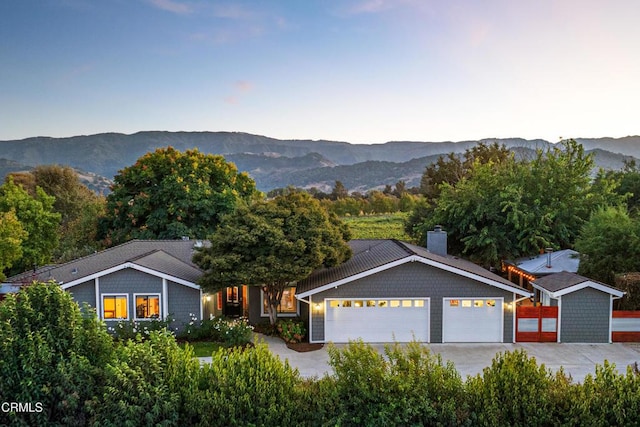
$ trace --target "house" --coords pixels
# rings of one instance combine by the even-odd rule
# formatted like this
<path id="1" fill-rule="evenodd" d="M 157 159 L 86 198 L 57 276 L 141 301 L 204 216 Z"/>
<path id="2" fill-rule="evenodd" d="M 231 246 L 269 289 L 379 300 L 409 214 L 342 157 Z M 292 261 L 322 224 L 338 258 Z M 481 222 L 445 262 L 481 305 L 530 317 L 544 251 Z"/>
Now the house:
<path id="1" fill-rule="evenodd" d="M 353 252 L 352 258 L 339 266 L 316 270 L 311 276 L 297 284 L 294 296 L 308 308 L 309 337 L 311 342 L 344 342 L 359 338 L 369 342 L 410 341 L 414 339 L 423 342 L 439 343 L 446 342 L 515 342 L 515 305 L 521 299 L 530 297 L 531 293 L 509 281 L 475 264 L 446 254 L 446 232 L 437 229 L 428 233 L 428 249 L 396 240 L 353 240 L 349 243 Z"/>
<path id="2" fill-rule="evenodd" d="M 168 315 L 175 320 L 175 327 L 180 328 L 190 321 L 193 317 L 200 319 L 204 316 L 206 297 L 196 282 L 203 272 L 191 262 L 194 249 L 200 243 L 188 240 L 135 240 L 59 265 L 47 266 L 9 278 L 3 283 L 3 287 L 14 287 L 28 284 L 35 280 L 42 281 L 55 281 L 65 290 L 71 293 L 76 301 L 80 304 L 86 303 L 96 309 L 98 317 L 112 327 L 119 321 L 145 321 L 153 319 L 165 319 Z"/>
<path id="3" fill-rule="evenodd" d="M 574 250 L 568 249 L 554 251 L 550 248 L 547 248 L 544 253 L 531 257 L 520 258 L 514 261 L 504 261 L 502 270 L 507 272 L 508 280 L 512 281 L 522 287 L 530 289 L 529 282 L 547 275 L 553 274 L 565 271 L 573 273 L 577 273 L 580 262 L 579 253 Z"/>
<path id="4" fill-rule="evenodd" d="M 530 283 L 541 295 L 542 306 L 558 307 L 557 322 L 557 342 L 574 343 L 606 343 L 611 342 L 612 333 L 613 301 L 623 296 L 625 293 L 613 287 L 573 273 L 565 271 L 545 276 L 534 280 Z"/>

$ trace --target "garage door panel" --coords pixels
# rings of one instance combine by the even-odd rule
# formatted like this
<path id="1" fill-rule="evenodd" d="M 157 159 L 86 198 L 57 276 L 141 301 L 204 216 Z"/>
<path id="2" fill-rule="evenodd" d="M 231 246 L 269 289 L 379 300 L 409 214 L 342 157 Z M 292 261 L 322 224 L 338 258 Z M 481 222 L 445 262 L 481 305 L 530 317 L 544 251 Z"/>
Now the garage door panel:
<path id="1" fill-rule="evenodd" d="M 503 298 L 445 298 L 443 302 L 444 306 L 443 313 L 443 342 L 502 342 L 503 338 Z"/>
<path id="2" fill-rule="evenodd" d="M 346 342 L 350 340 L 360 339 L 370 342 L 389 342 L 393 341 L 406 342 L 415 339 L 419 341 L 427 342 L 429 338 L 429 308 L 428 299 L 403 299 L 398 302 L 397 306 L 391 307 L 391 300 L 382 300 L 385 304 L 378 304 L 382 301 L 370 302 L 369 307 L 358 300 L 359 306 L 355 306 L 356 301 L 349 301 L 350 306 L 345 306 L 345 301 L 333 302 L 333 307 L 329 299 L 325 304 L 325 337 L 327 341 L 340 342 Z M 412 303 L 410 307 L 402 307 L 402 301 L 406 304 Z"/>

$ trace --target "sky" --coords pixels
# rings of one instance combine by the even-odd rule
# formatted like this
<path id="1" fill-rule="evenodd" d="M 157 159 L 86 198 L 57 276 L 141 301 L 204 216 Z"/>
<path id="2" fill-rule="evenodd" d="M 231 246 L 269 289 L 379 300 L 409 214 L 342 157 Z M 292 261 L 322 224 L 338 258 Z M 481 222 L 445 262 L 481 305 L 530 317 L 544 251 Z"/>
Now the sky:
<path id="1" fill-rule="evenodd" d="M 452 141 L 517 137 L 555 142 L 565 138 L 621 137 L 640 134 L 640 0 L 344 0 L 236 1 L 192 0 L 0 0 L 0 141 L 38 136 L 64 137 L 108 132 L 131 133 L 148 130 L 187 131 L 239 131 L 283 139 L 321 139 L 359 143 L 381 143 L 389 141 Z"/>

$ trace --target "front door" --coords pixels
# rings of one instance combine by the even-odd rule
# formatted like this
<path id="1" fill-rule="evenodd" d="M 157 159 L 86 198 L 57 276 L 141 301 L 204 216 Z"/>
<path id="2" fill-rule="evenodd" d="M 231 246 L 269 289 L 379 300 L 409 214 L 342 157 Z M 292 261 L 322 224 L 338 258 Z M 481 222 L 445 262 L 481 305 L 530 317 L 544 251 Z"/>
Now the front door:
<path id="1" fill-rule="evenodd" d="M 243 315 L 242 298 L 242 290 L 240 286 L 236 286 L 226 288 L 226 295 L 224 307 L 223 312 L 224 315 L 230 317 L 239 317 Z"/>

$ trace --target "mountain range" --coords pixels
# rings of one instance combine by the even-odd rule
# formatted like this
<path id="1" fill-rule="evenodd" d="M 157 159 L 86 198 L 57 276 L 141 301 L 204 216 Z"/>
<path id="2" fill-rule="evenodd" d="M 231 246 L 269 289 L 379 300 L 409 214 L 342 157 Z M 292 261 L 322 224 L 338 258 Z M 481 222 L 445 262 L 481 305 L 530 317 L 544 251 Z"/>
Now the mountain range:
<path id="1" fill-rule="evenodd" d="M 11 172 L 23 170 L 42 164 L 68 165 L 78 170 L 84 182 L 96 191 L 107 192 L 110 180 L 123 168 L 133 164 L 141 155 L 161 147 L 172 146 L 182 151 L 196 147 L 202 152 L 223 155 L 227 160 L 235 163 L 239 170 L 248 172 L 256 182 L 258 189 L 265 191 L 290 185 L 306 188 L 314 187 L 327 192 L 338 179 L 350 190 L 365 191 L 404 180 L 408 187 L 419 185 L 420 178 L 426 166 L 436 161 L 439 156 L 452 152 L 461 153 L 479 142 L 503 144 L 521 156 L 532 155 L 536 149 L 548 147 L 551 143 L 542 139 L 528 140 L 519 138 L 493 139 L 453 142 L 427 142 L 395 141 L 382 144 L 352 144 L 345 142 L 317 140 L 282 140 L 239 132 L 180 132 L 146 131 L 133 134 L 108 133 L 64 138 L 39 137 L 0 141 L 0 178 Z M 621 169 L 625 160 L 640 158 L 640 136 L 630 136 L 622 138 L 576 138 L 588 152 L 594 153 L 597 166 L 607 169 Z"/>

